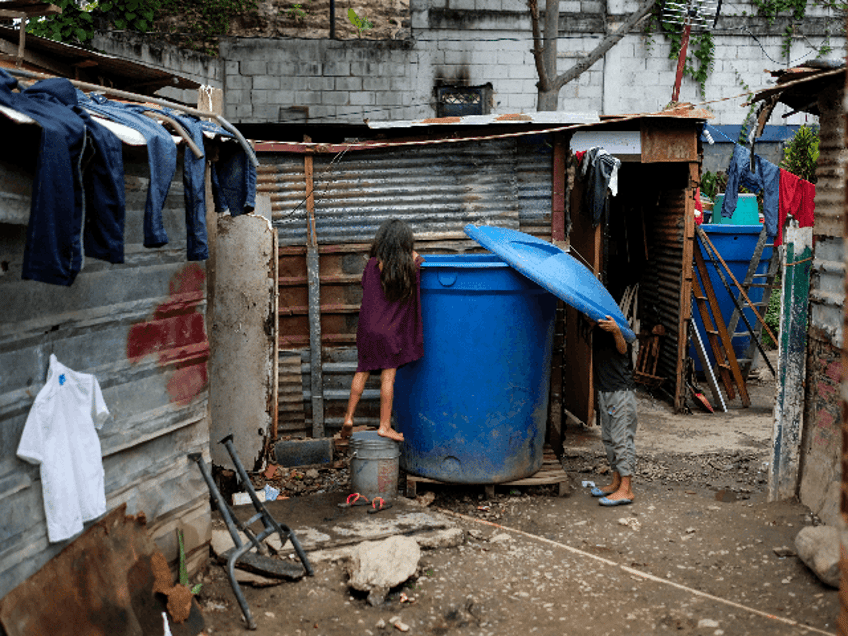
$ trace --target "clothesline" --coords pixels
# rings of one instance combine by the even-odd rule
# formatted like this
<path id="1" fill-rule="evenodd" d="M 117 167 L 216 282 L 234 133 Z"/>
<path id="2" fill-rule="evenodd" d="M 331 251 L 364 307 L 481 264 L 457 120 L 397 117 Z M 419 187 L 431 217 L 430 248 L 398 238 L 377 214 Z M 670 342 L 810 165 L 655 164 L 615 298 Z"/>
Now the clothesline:
<path id="1" fill-rule="evenodd" d="M 145 96 L 121 90 L 69 79 L 68 81 L 75 87 L 85 91 L 100 93 L 142 104 L 154 104 L 201 118 L 213 119 L 223 128 L 229 132 L 238 140 L 254 167 L 259 167 L 259 162 L 252 147 L 237 128 L 219 114 L 190 107 L 163 99 L 150 96 Z M 10 75 L 22 77 L 34 80 L 53 79 L 53 76 L 19 69 L 3 68 Z"/>
<path id="2" fill-rule="evenodd" d="M 232 134 L 216 122 L 207 121 L 179 109 L 157 108 L 144 103 L 109 100 L 99 91 L 86 94 L 80 85 L 64 78 L 47 77 L 25 88 L 14 75 L 0 68 L 0 103 L 18 122 L 33 121 L 42 127 L 34 177 L 21 278 L 65 286 L 71 285 L 83 267 L 85 255 L 114 264 L 123 264 L 126 206 L 122 140 L 104 120 L 123 126 L 141 136 L 147 148 L 150 177 L 144 210 L 143 229 L 144 247 L 157 248 L 170 242 L 161 215 L 177 168 L 177 147 L 171 134 L 160 123 L 166 119 L 189 143 L 183 163 L 187 260 L 208 259 L 205 186 L 206 155 L 202 150 L 207 130 L 219 137 L 228 137 Z M 241 145 L 235 145 L 235 153 L 222 151 L 211 172 L 215 209 L 237 215 L 254 207 L 256 169 Z"/>

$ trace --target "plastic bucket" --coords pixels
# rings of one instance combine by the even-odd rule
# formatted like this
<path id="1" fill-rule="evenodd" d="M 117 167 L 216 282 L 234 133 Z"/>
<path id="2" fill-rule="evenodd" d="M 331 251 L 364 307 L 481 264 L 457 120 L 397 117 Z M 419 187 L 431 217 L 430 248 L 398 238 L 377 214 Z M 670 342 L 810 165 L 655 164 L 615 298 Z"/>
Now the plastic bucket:
<path id="1" fill-rule="evenodd" d="M 421 269 L 421 297 L 425 353 L 423 358 L 398 369 L 394 395 L 394 408 L 398 430 L 403 433 L 401 467 L 412 474 L 452 483 L 483 484 L 503 482 L 530 476 L 541 468 L 549 397 L 551 356 L 557 298 L 520 274 L 495 255 L 488 254 L 463 255 L 427 255 Z"/>
<path id="2" fill-rule="evenodd" d="M 702 224 L 701 226 L 739 283 L 743 284 L 762 229 L 762 225 L 743 225 Z M 733 299 L 727 291 L 712 261 L 704 254 L 706 267 L 725 325 L 728 326 L 735 309 Z M 711 366 L 716 363 L 696 304 L 693 302 L 692 311 L 696 327 L 699 331 Z M 751 338 L 747 335 L 732 338 L 733 349 L 737 358 L 742 357 L 751 342 Z M 767 272 L 772 251 L 772 247 L 764 247 L 756 272 L 762 274 Z M 719 261 L 718 266 L 733 293 L 733 297 L 740 298 L 739 291 Z M 757 303 L 763 299 L 763 288 L 751 287 L 747 293 L 752 302 Z M 696 371 L 701 372 L 703 369 L 696 351 L 694 341 L 689 353 L 693 360 Z M 745 309 L 745 315 L 752 327 L 756 327 L 757 321 L 752 309 Z M 740 316 L 735 332 L 747 332 L 747 326 Z M 764 317 L 766 308 L 758 307 L 757 311 Z M 765 279 L 759 278 L 753 281 L 762 284 Z M 740 307 L 745 299 L 740 299 Z"/>
<path id="3" fill-rule="evenodd" d="M 361 431 L 351 435 L 350 448 L 352 456 L 350 469 L 351 481 L 351 492 L 359 493 L 371 499 L 375 497 L 381 497 L 388 502 L 396 497 L 398 489 L 398 476 L 400 451 L 398 443 L 387 438 L 381 436 L 375 431 Z"/>

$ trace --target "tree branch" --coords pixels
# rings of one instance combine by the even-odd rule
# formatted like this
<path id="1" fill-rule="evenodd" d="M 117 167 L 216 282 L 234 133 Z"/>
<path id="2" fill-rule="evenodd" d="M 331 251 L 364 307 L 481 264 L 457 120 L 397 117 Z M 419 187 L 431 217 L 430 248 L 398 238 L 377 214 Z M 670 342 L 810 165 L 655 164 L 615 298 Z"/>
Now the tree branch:
<path id="1" fill-rule="evenodd" d="M 654 6 L 657 0 L 645 0 L 638 10 L 630 16 L 616 32 L 608 36 L 584 59 L 577 63 L 566 72 L 556 77 L 552 84 L 552 90 L 559 91 L 564 85 L 578 77 L 595 63 L 633 28 L 645 18 Z M 532 1 L 536 0 L 528 0 L 528 4 Z"/>
<path id="2" fill-rule="evenodd" d="M 527 0 L 527 4 L 530 10 L 532 27 L 533 43 L 533 47 L 532 51 L 539 80 L 537 87 L 541 91 L 546 92 L 550 91 L 552 87 L 547 72 L 544 61 L 544 51 L 539 21 L 539 13 L 537 0 Z"/>

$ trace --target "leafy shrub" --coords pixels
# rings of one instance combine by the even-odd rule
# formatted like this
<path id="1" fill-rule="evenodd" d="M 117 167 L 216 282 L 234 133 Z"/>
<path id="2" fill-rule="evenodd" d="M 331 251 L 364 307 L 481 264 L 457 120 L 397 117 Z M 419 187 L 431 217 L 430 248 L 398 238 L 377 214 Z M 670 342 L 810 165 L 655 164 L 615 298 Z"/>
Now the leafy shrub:
<path id="1" fill-rule="evenodd" d="M 781 167 L 799 177 L 812 183 L 816 183 L 816 169 L 819 152 L 819 128 L 814 126 L 801 126 L 789 141 L 784 152 L 784 158 L 781 162 Z"/>

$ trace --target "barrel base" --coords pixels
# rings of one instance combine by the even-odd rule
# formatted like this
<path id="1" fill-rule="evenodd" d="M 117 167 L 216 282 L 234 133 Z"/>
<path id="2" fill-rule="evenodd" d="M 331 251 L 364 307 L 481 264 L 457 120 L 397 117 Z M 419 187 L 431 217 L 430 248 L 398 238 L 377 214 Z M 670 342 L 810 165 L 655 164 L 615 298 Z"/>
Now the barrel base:
<path id="1" fill-rule="evenodd" d="M 486 499 L 494 499 L 496 486 L 509 487 L 522 487 L 548 485 L 557 485 L 557 496 L 562 497 L 570 495 L 574 491 L 573 479 L 563 470 L 560 462 L 556 457 L 550 447 L 546 447 L 542 466 L 538 471 L 528 477 L 495 484 L 478 484 L 483 487 Z M 417 497 L 420 485 L 437 484 L 441 486 L 465 486 L 469 484 L 459 484 L 441 481 L 407 473 L 405 492 L 406 497 L 413 498 Z"/>

